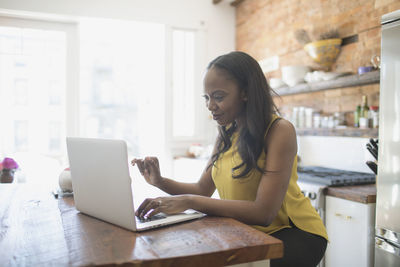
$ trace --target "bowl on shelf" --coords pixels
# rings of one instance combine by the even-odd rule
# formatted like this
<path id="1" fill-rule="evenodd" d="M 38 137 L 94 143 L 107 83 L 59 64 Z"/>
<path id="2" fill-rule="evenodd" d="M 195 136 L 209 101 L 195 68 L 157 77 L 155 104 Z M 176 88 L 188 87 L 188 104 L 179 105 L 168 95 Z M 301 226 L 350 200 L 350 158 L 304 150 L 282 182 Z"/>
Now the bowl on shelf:
<path id="1" fill-rule="evenodd" d="M 329 70 L 335 61 L 340 52 L 341 48 L 342 39 L 338 38 L 329 39 L 312 42 L 305 45 L 304 48 L 305 50 L 314 61 L 323 67 Z"/>
<path id="2" fill-rule="evenodd" d="M 301 65 L 294 65 L 292 66 L 283 66 L 281 69 L 282 75 L 282 79 L 284 83 L 291 87 L 304 82 L 304 78 L 306 74 L 310 71 L 309 67 Z"/>
<path id="3" fill-rule="evenodd" d="M 272 89 L 276 89 L 280 88 L 284 86 L 286 86 L 286 85 L 281 79 L 277 78 L 270 78 L 269 80 L 269 84 Z"/>

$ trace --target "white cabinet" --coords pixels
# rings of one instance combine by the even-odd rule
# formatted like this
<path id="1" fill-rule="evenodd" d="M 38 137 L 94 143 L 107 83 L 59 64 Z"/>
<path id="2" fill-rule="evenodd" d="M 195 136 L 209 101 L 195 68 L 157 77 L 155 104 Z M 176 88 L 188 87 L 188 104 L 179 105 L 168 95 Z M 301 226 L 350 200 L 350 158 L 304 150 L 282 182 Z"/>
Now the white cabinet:
<path id="1" fill-rule="evenodd" d="M 374 238 L 375 232 L 374 228 L 375 222 L 375 203 L 366 204 L 339 198 L 330 196 L 326 196 L 326 225 L 329 241 L 325 257 L 325 267 L 337 267 L 341 266 L 358 267 L 372 267 L 374 260 Z"/>
<path id="2" fill-rule="evenodd" d="M 207 167 L 208 159 L 202 158 L 187 158 L 183 157 L 181 158 L 174 159 L 173 166 L 173 179 L 180 182 L 191 183 L 196 183 L 200 178 L 205 168 Z M 218 194 L 217 189 L 212 196 L 214 198 L 219 198 L 219 194 Z"/>

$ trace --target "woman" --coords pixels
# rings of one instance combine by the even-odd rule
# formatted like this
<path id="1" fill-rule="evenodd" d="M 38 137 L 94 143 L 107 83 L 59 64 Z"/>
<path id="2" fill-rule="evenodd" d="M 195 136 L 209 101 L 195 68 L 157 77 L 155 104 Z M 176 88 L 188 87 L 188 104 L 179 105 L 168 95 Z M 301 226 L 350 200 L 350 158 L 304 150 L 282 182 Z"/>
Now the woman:
<path id="1" fill-rule="evenodd" d="M 271 266 L 316 266 L 324 255 L 327 242 L 327 234 L 321 219 L 307 198 L 303 196 L 297 184 L 297 147 L 295 130 L 291 123 L 277 116 L 277 111 L 271 96 L 271 90 L 257 61 L 243 52 L 233 52 L 216 58 L 209 64 L 204 80 L 204 96 L 207 107 L 218 124 L 219 132 L 211 159 L 197 183 L 191 184 L 178 182 L 161 176 L 157 158 L 133 159 L 132 164 L 137 166 L 147 182 L 174 196 L 146 199 L 138 209 L 136 215 L 140 217 L 150 217 L 160 212 L 169 214 L 181 212 L 190 208 L 211 215 L 231 217 L 278 238 L 284 242 L 284 258 L 271 261 Z M 217 188 L 221 199 L 209 198 Z"/>

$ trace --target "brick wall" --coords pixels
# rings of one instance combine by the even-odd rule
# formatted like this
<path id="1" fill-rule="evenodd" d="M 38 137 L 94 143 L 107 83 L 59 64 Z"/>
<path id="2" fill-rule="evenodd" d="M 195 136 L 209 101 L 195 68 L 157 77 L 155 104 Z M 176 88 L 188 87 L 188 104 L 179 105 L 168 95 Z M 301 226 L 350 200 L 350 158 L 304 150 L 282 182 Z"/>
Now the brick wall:
<path id="1" fill-rule="evenodd" d="M 380 40 L 381 36 L 380 23 L 380 18 L 384 14 L 400 9 L 400 0 L 245 0 L 236 8 L 236 50 L 247 52 L 258 60 L 264 59 L 273 56 L 279 56 L 280 67 L 287 65 L 306 65 L 315 69 L 319 68 L 303 50 L 303 45 L 296 40 L 294 33 L 297 29 L 305 29 L 313 40 L 318 40 L 319 35 L 331 29 L 337 29 L 341 38 L 357 35 L 359 41 L 342 46 L 341 52 L 332 69 L 333 71 L 357 73 L 358 67 L 371 65 L 370 60 L 373 55 L 380 55 Z M 306 106 L 315 108 L 325 114 L 336 112 L 345 112 L 348 124 L 352 124 L 352 115 L 356 105 L 360 104 L 362 95 L 368 95 L 369 105 L 379 105 L 379 84 L 329 90 L 311 93 L 275 97 L 275 101 L 282 113 L 290 113 L 293 106 Z M 280 70 L 265 74 L 269 78 L 274 77 L 281 78 Z"/>

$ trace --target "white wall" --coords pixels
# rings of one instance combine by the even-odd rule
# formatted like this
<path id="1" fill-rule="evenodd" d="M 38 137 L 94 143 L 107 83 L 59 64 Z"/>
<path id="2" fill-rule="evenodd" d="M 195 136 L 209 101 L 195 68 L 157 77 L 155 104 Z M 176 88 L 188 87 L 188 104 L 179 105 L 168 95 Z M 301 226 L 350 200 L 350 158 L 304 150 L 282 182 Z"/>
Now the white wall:
<path id="1" fill-rule="evenodd" d="M 173 26 L 182 26 L 201 25 L 206 28 L 207 35 L 206 44 L 207 42 L 206 62 L 221 54 L 234 50 L 235 46 L 235 9 L 226 0 L 217 5 L 212 4 L 212 0 L 33 0 L 0 0 L 0 9 L 5 10 L 35 12 L 75 17 L 90 17 L 120 19 L 154 22 L 167 24 Z"/>
<path id="2" fill-rule="evenodd" d="M 298 154 L 301 160 L 299 165 L 308 166 L 318 166 L 354 171 L 372 173 L 368 166 L 364 163 L 369 160 L 373 161 L 374 159 L 370 154 L 366 148 L 369 139 L 367 138 L 346 137 L 310 136 L 298 136 L 297 140 L 298 142 Z"/>

